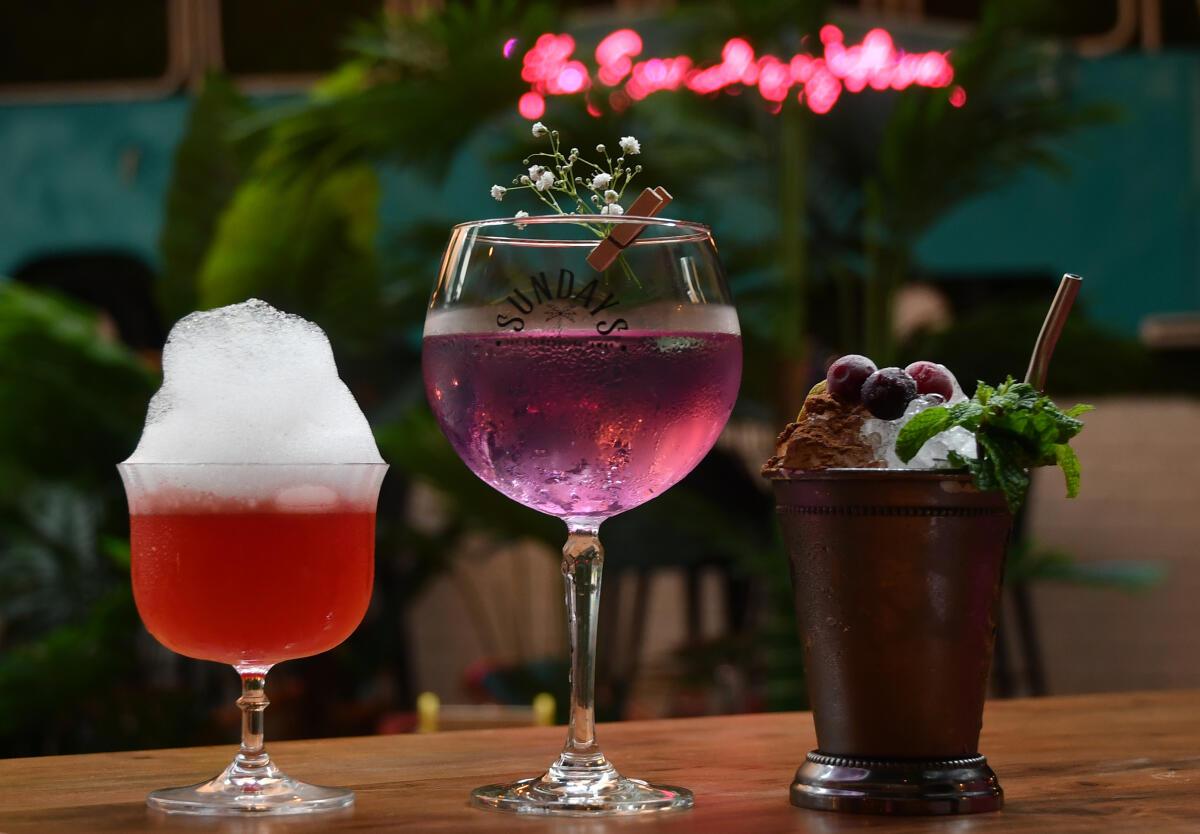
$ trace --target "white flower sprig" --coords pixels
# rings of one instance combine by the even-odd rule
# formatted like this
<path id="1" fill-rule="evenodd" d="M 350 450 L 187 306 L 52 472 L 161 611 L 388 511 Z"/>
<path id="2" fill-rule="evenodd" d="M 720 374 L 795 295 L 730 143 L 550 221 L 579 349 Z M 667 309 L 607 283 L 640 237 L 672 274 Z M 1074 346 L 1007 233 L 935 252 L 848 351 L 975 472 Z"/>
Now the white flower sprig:
<path id="1" fill-rule="evenodd" d="M 641 146 L 636 138 L 629 136 L 620 139 L 621 154 L 614 161 L 603 144 L 596 145 L 596 152 L 604 157 L 603 165 L 586 160 L 575 147 L 564 154 L 560 146 L 559 132 L 548 128 L 540 121 L 532 125 L 531 134 L 538 139 L 549 138 L 550 152 L 535 152 L 522 161 L 529 168 L 527 173 L 513 179 L 510 187 L 492 185 L 490 193 L 495 200 L 502 201 L 508 192 L 527 189 L 558 214 L 586 215 L 596 213 L 612 216 L 623 215 L 624 209 L 620 203 L 626 189 L 635 176 L 642 171 L 642 165 L 628 165 L 625 157 L 641 154 Z M 529 216 L 524 212 L 518 212 L 518 217 Z M 545 160 L 544 164 L 535 163 L 535 159 Z"/>

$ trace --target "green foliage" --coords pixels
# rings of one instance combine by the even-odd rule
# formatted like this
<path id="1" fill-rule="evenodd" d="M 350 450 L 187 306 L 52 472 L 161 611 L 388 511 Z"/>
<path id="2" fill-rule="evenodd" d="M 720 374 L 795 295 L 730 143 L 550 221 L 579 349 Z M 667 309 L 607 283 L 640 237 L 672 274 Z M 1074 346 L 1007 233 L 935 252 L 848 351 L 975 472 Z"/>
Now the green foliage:
<path id="1" fill-rule="evenodd" d="M 511 107 L 523 84 L 497 46 L 498 32 L 530 35 L 552 27 L 548 6 L 502 0 L 449 5 L 442 13 L 384 17 L 361 25 L 346 42 L 353 55 L 344 66 L 316 86 L 310 97 L 248 115 L 242 102 L 228 94 L 228 82 L 211 81 L 193 117 L 178 162 L 236 174 L 234 183 L 222 181 L 209 198 L 172 202 L 174 234 L 164 236 L 164 259 L 181 261 L 180 284 L 188 267 L 195 275 L 191 299 L 201 309 L 256 297 L 322 323 L 341 355 L 365 358 L 378 353 L 386 329 L 410 325 L 382 297 L 378 251 L 379 181 L 372 164 L 389 159 L 420 164 L 436 176 L 473 133 L 461 129 L 464 112 L 476 121 Z M 199 259 L 176 239 L 199 241 L 206 236 L 211 240 Z M 191 174 L 177 166 L 176 190 L 191 193 Z"/>
<path id="2" fill-rule="evenodd" d="M 981 22 L 973 35 L 953 51 L 955 82 L 969 92 L 966 107 L 953 108 L 944 89 L 913 89 L 900 96 L 882 133 L 877 168 L 865 181 L 864 244 L 868 259 L 864 331 L 866 352 L 882 364 L 893 361 L 892 306 L 894 293 L 913 267 L 913 249 L 920 235 L 952 208 L 967 199 L 1002 185 L 1018 172 L 1036 166 L 1065 177 L 1069 169 L 1052 141 L 1080 128 L 1113 120 L 1117 112 L 1107 105 L 1070 103 L 1061 68 L 1055 65 L 1053 53 L 1030 38 L 1029 29 L 1046 6 L 1024 0 L 995 0 L 985 5 Z"/>
<path id="3" fill-rule="evenodd" d="M 1035 166 L 1065 177 L 1070 171 L 1052 140 L 1083 127 L 1113 120 L 1117 113 L 1111 106 L 1070 104 L 1052 54 L 1046 46 L 1030 39 L 1029 26 L 1038 9 L 1028 3 L 1006 0 L 986 4 L 981 23 L 971 37 L 953 51 L 955 83 L 969 92 L 966 107 L 953 108 L 944 90 L 916 89 L 899 96 L 882 135 L 878 170 L 869 187 L 877 189 L 878 201 L 871 219 L 881 225 L 871 231 L 907 245 L 957 203 L 1007 182 L 1016 173 Z"/>
<path id="4" fill-rule="evenodd" d="M 71 620 L 76 613 L 87 608 L 109 591 L 113 583 L 124 579 L 127 565 L 114 560 L 101 544 L 107 522 L 116 522 L 115 496 L 98 495 L 64 483 L 31 484 L 18 491 L 0 516 L 0 533 L 4 538 L 4 570 L 0 575 L 0 618 L 6 643 L 37 636 Z"/>
<path id="5" fill-rule="evenodd" d="M 1009 552 L 1005 567 L 1005 581 L 1022 583 L 1037 582 L 1055 582 L 1134 593 L 1147 591 L 1159 585 L 1166 576 L 1166 568 L 1162 564 L 1143 561 L 1080 561 L 1070 554 L 1060 550 L 1025 543 L 1014 546 Z"/>
<path id="6" fill-rule="evenodd" d="M 20 644 L 0 654 L 0 755 L 36 755 L 87 750 L 110 750 L 161 746 L 165 743 L 187 744 L 205 740 L 203 732 L 210 727 L 204 704 L 185 689 L 161 690 L 144 680 L 144 660 L 136 649 L 141 631 L 127 578 L 89 606 L 81 621 L 59 626 L 38 640 Z"/>
<path id="7" fill-rule="evenodd" d="M 160 305 L 166 317 L 173 321 L 198 307 L 196 279 L 216 231 L 218 217 L 249 170 L 260 143 L 234 140 L 230 135 L 233 125 L 250 114 L 253 108 L 225 77 L 211 73 L 205 80 L 203 87 L 190 112 L 184 135 L 175 152 L 172 180 L 167 194 L 164 223 L 159 243 L 163 267 L 157 286 Z"/>
<path id="8" fill-rule="evenodd" d="M 747 369 L 766 370 L 766 384 L 748 378 L 743 392 L 786 413 L 800 403 L 774 403 L 787 363 L 801 361 L 806 342 L 870 355 L 882 365 L 895 361 L 892 308 L 895 291 L 920 269 L 913 249 L 922 234 L 962 202 L 1005 184 L 1020 172 L 1036 166 L 1065 176 L 1068 168 L 1057 141 L 1067 134 L 1116 117 L 1113 108 L 1073 100 L 1070 81 L 1071 59 L 1030 31 L 1051 5 L 1023 0 L 990 0 L 980 24 L 951 49 L 956 81 L 969 92 L 966 107 L 951 107 L 946 89 L 910 88 L 906 91 L 844 95 L 833 113 L 817 118 L 791 100 L 777 116 L 768 113 L 756 95 L 706 97 L 657 93 L 625 116 L 672 153 L 655 159 L 655 171 L 692 215 L 721 228 L 733 193 L 739 194 L 738 208 L 755 215 L 757 235 L 743 246 L 727 236 L 720 241 L 747 338 Z M 813 33 L 827 18 L 825 3 L 682 3 L 676 16 L 690 52 L 715 55 L 731 32 L 745 33 L 760 51 L 786 55 L 797 49 L 813 49 Z"/>
<path id="9" fill-rule="evenodd" d="M 1016 512 L 1023 502 L 1030 482 L 1028 470 L 1039 466 L 1058 465 L 1063 469 L 1068 497 L 1076 497 L 1079 489 L 1080 471 L 1079 461 L 1068 444 L 1083 428 L 1083 422 L 1076 418 L 1092 409 L 1087 405 L 1077 405 L 1065 412 L 1058 409 L 1051 400 L 1027 383 L 1015 381 L 1010 377 L 996 388 L 980 382 L 972 399 L 950 405 L 935 406 L 917 414 L 901 429 L 896 442 L 897 456 L 903 461 L 910 461 L 926 442 L 939 433 L 953 427 L 961 427 L 973 432 L 981 454 L 976 458 L 968 459 L 951 452 L 951 463 L 969 469 L 979 490 L 1002 490 L 1012 511 Z"/>
<path id="10" fill-rule="evenodd" d="M 0 447 L 0 650 L 0 752 L 13 755 L 75 750 L 88 745 L 127 746 L 143 727 L 129 705 L 120 706 L 119 689 L 130 684 L 136 617 L 130 595 L 124 500 L 114 466 L 135 446 L 147 402 L 156 385 L 157 376 L 126 348 L 107 337 L 97 314 L 52 295 L 7 282 L 0 289 Z M 153 736 L 137 736 L 152 745 Z"/>
<path id="11" fill-rule="evenodd" d="M 371 344 L 379 329 L 379 273 L 375 245 L 379 188 L 376 175 L 367 165 L 358 165 L 335 172 L 322 181 L 289 183 L 274 179 L 251 178 L 243 184 L 222 216 L 197 281 L 198 306 L 210 308 L 258 297 L 285 309 L 318 321 L 343 348 L 360 351 Z"/>
<path id="12" fill-rule="evenodd" d="M 271 131 L 272 144 L 260 163 L 264 174 L 292 180 L 310 177 L 319 180 L 347 166 L 388 159 L 408 163 L 419 161 L 433 174 L 440 173 L 472 132 L 463 129 L 465 117 L 473 124 L 510 109 L 526 87 L 513 65 L 499 51 L 501 33 L 530 39 L 554 26 L 550 7 L 542 3 L 525 4 L 512 0 L 476 0 L 449 4 L 441 13 L 399 17 L 386 16 L 378 23 L 364 24 L 348 42 L 362 75 L 357 89 L 315 99 L 302 107 L 287 107 L 267 113 L 246 126 L 249 131 Z"/>
<path id="13" fill-rule="evenodd" d="M 1176 356 L 1152 353 L 1135 339 L 1118 336 L 1091 323 L 1085 309 L 1076 309 L 1068 320 L 1056 349 L 1048 386 L 1057 395 L 1089 395 L 1179 391 L 1200 392 L 1200 379 L 1193 372 L 1186 351 Z M 1046 301 L 1030 303 L 997 303 L 963 313 L 944 331 L 917 334 L 903 349 L 903 356 L 932 356 L 967 379 L 1000 379 L 1028 363 L 1030 346 L 1034 343 L 1045 315 Z M 1046 298 L 1053 293 L 1052 285 L 1047 284 Z"/>
<path id="14" fill-rule="evenodd" d="M 112 481 L 112 465 L 125 457 L 137 441 L 146 401 L 156 386 L 156 376 L 127 349 L 102 334 L 96 313 L 50 294 L 8 283 L 0 284 L 0 403 L 0 479 L 6 486 L 0 493 L 0 508 L 10 506 L 28 483 L 73 478 L 90 485 Z"/>

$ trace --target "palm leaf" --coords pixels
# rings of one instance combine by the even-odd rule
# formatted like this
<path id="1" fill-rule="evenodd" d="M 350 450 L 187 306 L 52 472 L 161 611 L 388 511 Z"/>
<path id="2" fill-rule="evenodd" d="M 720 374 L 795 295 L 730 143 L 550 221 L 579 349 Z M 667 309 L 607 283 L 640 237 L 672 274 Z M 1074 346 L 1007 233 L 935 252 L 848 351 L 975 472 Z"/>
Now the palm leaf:
<path id="1" fill-rule="evenodd" d="M 454 154 L 473 133 L 465 127 L 514 108 L 517 100 L 527 87 L 520 77 L 519 65 L 503 57 L 500 50 L 507 37 L 522 37 L 526 42 L 552 25 L 551 7 L 542 3 L 524 6 L 514 0 L 476 0 L 470 3 L 450 4 L 440 13 L 406 18 L 386 18 L 372 26 L 363 26 L 347 43 L 355 52 L 362 79 L 355 89 L 315 98 L 303 106 L 266 113 L 242 126 L 249 133 L 269 131 L 272 145 L 261 161 L 262 172 L 289 180 L 324 176 L 347 165 L 386 159 L 421 163 L 434 172 L 442 172 Z"/>
<path id="2" fill-rule="evenodd" d="M 237 187 L 249 170 L 257 151 L 258 142 L 233 140 L 230 136 L 231 126 L 251 112 L 251 105 L 224 76 L 212 74 L 205 79 L 202 90 L 191 109 L 184 135 L 176 150 L 166 201 L 165 219 L 159 243 L 163 266 L 157 286 L 160 306 L 167 318 L 173 320 L 195 309 L 197 304 L 196 278 L 216 231 L 219 216 L 231 199 Z"/>
<path id="3" fill-rule="evenodd" d="M 0 438 L 0 506 L 18 499 L 25 484 L 43 480 L 76 480 L 93 484 L 113 481 L 113 465 L 131 452 L 139 434 L 146 404 L 155 387 L 157 377 L 125 347 L 103 336 L 96 313 L 51 294 L 8 283 L 0 285 Z"/>
<path id="4" fill-rule="evenodd" d="M 286 183 L 280 180 L 251 177 L 241 186 L 221 218 L 210 249 L 197 278 L 197 305 L 205 309 L 258 297 L 284 309 L 320 322 L 339 348 L 358 353 L 373 345 L 380 327 L 379 272 L 375 245 L 379 191 L 377 176 L 369 166 L 359 165 L 343 169 L 317 182 Z"/>

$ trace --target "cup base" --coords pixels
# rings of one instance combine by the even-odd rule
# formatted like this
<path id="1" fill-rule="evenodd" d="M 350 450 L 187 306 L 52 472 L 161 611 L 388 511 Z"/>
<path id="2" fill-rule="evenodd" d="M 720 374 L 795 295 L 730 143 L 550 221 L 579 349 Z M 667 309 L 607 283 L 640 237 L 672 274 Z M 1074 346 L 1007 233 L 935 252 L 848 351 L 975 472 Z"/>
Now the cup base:
<path id="1" fill-rule="evenodd" d="M 290 778 L 270 764 L 251 775 L 235 763 L 214 779 L 194 785 L 153 791 L 147 798 L 147 806 L 171 814 L 214 816 L 268 816 L 302 814 L 338 810 L 353 805 L 355 797 L 351 789 L 312 785 Z"/>
<path id="2" fill-rule="evenodd" d="M 790 793 L 792 804 L 803 808 L 851 813 L 895 815 L 945 815 L 978 813 L 999 810 L 1003 804 L 1003 789 L 983 755 L 941 760 L 865 759 L 829 755 L 813 750 L 797 771 Z"/>
<path id="3" fill-rule="evenodd" d="M 476 789 L 471 793 L 471 804 L 479 808 L 523 814 L 577 817 L 592 817 L 642 814 L 692 808 L 694 801 L 692 793 L 686 789 L 665 785 L 655 785 L 639 780 L 618 776 L 600 787 L 580 791 L 580 785 L 557 780 L 549 773 L 542 776 L 521 780 L 508 784 L 487 785 Z"/>

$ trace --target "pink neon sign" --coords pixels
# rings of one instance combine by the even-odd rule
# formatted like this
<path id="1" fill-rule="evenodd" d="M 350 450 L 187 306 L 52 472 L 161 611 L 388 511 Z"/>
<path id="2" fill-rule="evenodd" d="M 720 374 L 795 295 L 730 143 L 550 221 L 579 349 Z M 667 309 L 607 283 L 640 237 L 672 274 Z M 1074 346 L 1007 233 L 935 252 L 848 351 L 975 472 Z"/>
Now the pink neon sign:
<path id="1" fill-rule="evenodd" d="M 543 33 L 522 58 L 522 79 L 530 84 L 530 90 L 521 96 L 517 107 L 522 116 L 533 121 L 545 113 L 546 97 L 588 93 L 588 112 L 594 116 L 601 115 L 592 93 L 608 87 L 608 105 L 618 111 L 656 92 L 686 89 L 701 95 L 754 87 L 776 113 L 796 87 L 796 99 L 817 114 L 829 113 L 843 92 L 859 93 L 865 90 L 903 90 L 909 87 L 945 88 L 952 84 L 955 73 L 946 52 L 909 53 L 897 49 L 889 32 L 878 28 L 867 31 L 861 43 L 846 46 L 842 30 L 830 23 L 819 30 L 823 51 L 819 57 L 800 52 L 786 61 L 768 53 L 757 57 L 751 44 L 743 38 L 731 38 L 724 44 L 720 63 L 701 68 L 688 56 L 635 60 L 643 51 L 642 39 L 632 28 L 611 32 L 595 47 L 596 74 L 574 56 L 576 43 L 569 34 Z M 954 107 L 966 104 L 966 92 L 955 86 L 948 99 Z M 515 41 L 509 39 L 502 50 L 507 59 L 515 54 Z"/>

